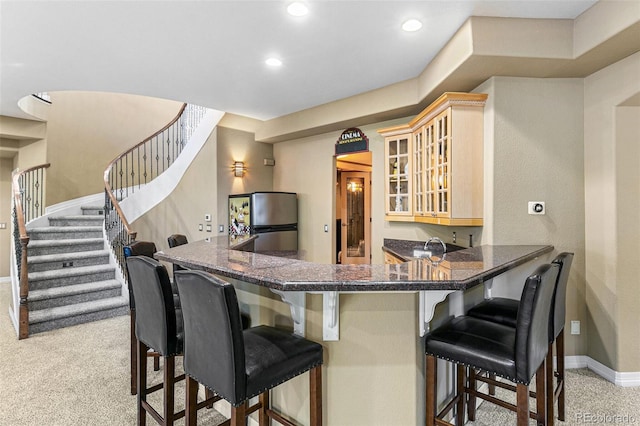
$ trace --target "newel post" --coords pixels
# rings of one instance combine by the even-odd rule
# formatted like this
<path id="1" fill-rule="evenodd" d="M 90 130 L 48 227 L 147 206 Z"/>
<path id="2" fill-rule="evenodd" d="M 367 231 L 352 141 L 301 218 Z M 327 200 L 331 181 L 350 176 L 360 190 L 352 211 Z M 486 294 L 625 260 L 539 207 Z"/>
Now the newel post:
<path id="1" fill-rule="evenodd" d="M 29 242 L 29 236 L 20 237 L 21 250 L 22 250 L 20 274 L 19 281 L 20 279 L 20 290 L 19 313 L 19 339 L 26 339 L 29 335 L 29 320 L 28 299 L 29 289 L 27 255 L 27 246 Z"/>

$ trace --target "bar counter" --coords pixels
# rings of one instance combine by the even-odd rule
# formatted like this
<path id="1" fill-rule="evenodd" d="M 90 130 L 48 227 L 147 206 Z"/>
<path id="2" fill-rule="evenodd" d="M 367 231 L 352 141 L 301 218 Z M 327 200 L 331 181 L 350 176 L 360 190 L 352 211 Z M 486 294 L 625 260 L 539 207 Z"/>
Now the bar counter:
<path id="1" fill-rule="evenodd" d="M 292 326 L 295 333 L 323 344 L 324 350 L 323 383 L 323 423 L 332 426 L 352 426 L 425 425 L 424 352 L 422 336 L 429 330 L 430 324 L 436 325 L 451 315 L 458 315 L 493 282 L 506 281 L 508 286 L 522 285 L 536 262 L 546 262 L 553 247 L 548 245 L 510 246 L 481 246 L 448 253 L 436 266 L 425 259 L 412 258 L 419 242 L 384 241 L 382 250 L 408 262 L 382 265 L 344 265 L 318 264 L 300 259 L 305 255 L 297 252 L 255 253 L 239 250 L 253 250 L 250 240 L 230 249 L 225 236 L 195 242 L 156 253 L 155 258 L 189 268 L 204 270 L 227 279 L 236 287 L 241 310 L 251 317 L 252 325 L 264 324 L 288 328 Z M 308 386 L 306 377 L 294 379 L 273 390 L 271 396 L 274 404 L 299 421 L 308 418 Z M 449 368 L 441 362 L 438 377 L 449 377 Z M 227 415 L 226 405 L 217 402 L 216 409 Z"/>
<path id="2" fill-rule="evenodd" d="M 177 264 L 187 268 L 204 270 L 214 274 L 266 287 L 273 290 L 285 291 L 335 291 L 344 292 L 451 290 L 466 290 L 553 250 L 553 245 L 528 245 L 480 246 L 447 253 L 440 263 L 421 258 L 412 258 L 410 248 L 385 248 L 410 261 L 401 264 L 387 265 L 354 265 L 320 264 L 297 259 L 297 254 L 289 252 L 256 253 L 229 248 L 228 237 L 221 236 L 180 246 L 156 253 L 155 257 L 159 260 Z"/>

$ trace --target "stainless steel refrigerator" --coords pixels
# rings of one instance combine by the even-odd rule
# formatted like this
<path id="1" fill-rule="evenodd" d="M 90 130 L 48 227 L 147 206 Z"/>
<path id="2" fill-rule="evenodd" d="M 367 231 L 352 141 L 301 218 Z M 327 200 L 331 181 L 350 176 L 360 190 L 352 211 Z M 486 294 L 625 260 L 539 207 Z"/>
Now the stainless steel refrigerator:
<path id="1" fill-rule="evenodd" d="M 255 244 L 255 252 L 297 250 L 298 246 L 297 239 L 297 194 L 286 192 L 256 192 L 248 194 L 229 195 L 229 234 L 231 243 L 237 243 L 251 235 L 258 235 Z"/>

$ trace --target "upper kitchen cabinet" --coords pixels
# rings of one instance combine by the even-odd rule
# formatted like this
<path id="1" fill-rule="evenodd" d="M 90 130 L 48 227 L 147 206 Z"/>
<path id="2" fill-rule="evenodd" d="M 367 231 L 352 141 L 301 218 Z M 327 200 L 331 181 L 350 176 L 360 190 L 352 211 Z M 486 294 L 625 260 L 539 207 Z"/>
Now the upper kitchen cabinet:
<path id="1" fill-rule="evenodd" d="M 377 132 L 385 137 L 386 170 L 386 220 L 393 221 L 397 220 L 457 226 L 483 226 L 483 110 L 487 94 L 446 92 L 406 125 L 382 129 Z M 410 152 L 406 157 L 408 163 L 400 174 L 403 178 L 407 177 L 406 185 L 394 179 L 398 157 L 396 147 L 404 140 Z M 398 202 L 405 201 L 405 190 L 409 192 L 407 203 L 398 207 Z"/>
<path id="2" fill-rule="evenodd" d="M 385 212 L 387 218 L 395 218 L 389 220 L 412 220 L 413 211 L 412 206 L 412 169 L 411 164 L 412 146 L 411 142 L 412 134 L 407 125 L 387 129 L 385 136 Z"/>

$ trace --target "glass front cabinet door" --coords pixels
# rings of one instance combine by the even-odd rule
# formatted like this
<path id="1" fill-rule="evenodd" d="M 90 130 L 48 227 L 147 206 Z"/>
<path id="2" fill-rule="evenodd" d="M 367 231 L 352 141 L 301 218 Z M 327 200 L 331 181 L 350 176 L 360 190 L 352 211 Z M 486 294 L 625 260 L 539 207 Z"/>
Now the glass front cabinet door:
<path id="1" fill-rule="evenodd" d="M 487 95 L 471 93 L 449 93 L 444 94 L 406 125 L 378 130 L 385 138 L 385 146 L 387 174 L 386 204 L 386 219 L 460 226 L 483 226 L 483 108 Z M 405 167 L 404 161 L 410 162 Z M 408 155 L 405 148 L 410 150 Z"/>
<path id="2" fill-rule="evenodd" d="M 404 217 L 408 218 L 412 216 L 412 199 L 411 201 L 412 188 L 411 175 L 412 177 L 411 156 L 411 133 L 402 133 L 407 130 L 404 127 L 399 133 L 385 137 L 385 180 L 386 184 L 385 193 L 385 211 L 386 215 L 400 218 Z"/>

